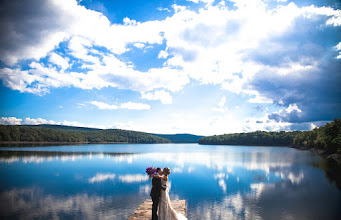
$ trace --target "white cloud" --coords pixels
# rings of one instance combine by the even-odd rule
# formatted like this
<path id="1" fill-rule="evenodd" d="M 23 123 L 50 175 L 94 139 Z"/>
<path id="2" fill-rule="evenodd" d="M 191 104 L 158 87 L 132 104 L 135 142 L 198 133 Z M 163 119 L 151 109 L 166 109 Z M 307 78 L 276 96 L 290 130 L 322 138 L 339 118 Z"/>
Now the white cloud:
<path id="1" fill-rule="evenodd" d="M 158 91 L 143 93 L 142 92 L 142 97 L 143 99 L 152 100 L 160 100 L 162 104 L 172 104 L 172 96 L 169 94 L 170 93 L 163 90 L 158 90 Z"/>
<path id="2" fill-rule="evenodd" d="M 142 43 L 135 43 L 134 46 L 141 49 L 142 48 L 146 46 Z"/>
<path id="3" fill-rule="evenodd" d="M 5 125 L 20 125 L 22 121 L 23 120 L 15 117 L 1 117 L 0 122 L 0 124 Z"/>
<path id="4" fill-rule="evenodd" d="M 56 1 L 52 0 L 45 4 L 48 8 L 43 7 L 34 16 L 40 19 L 41 13 L 49 13 L 53 15 L 43 22 L 39 19 L 32 19 L 41 22 L 34 23 L 34 28 L 12 30 L 25 35 L 26 30 L 34 31 L 39 36 L 25 44 L 13 44 L 14 49 L 3 51 L 1 60 L 12 64 L 21 59 L 38 59 L 46 56 L 50 51 L 50 61 L 66 70 L 68 65 L 66 60 L 51 51 L 62 41 L 68 41 L 69 56 L 73 56 L 83 62 L 82 69 L 91 69 L 82 73 L 74 72 L 64 74 L 40 64 L 33 64 L 29 71 L 17 69 L 0 69 L 0 76 L 5 85 L 19 91 L 40 94 L 47 93 L 50 87 L 72 86 L 84 89 L 102 88 L 108 86 L 143 92 L 164 88 L 170 91 L 180 91 L 184 85 L 189 84 L 191 78 L 205 84 L 221 84 L 224 89 L 237 93 L 256 94 L 253 89 L 248 88 L 257 77 L 258 72 L 271 69 L 274 74 L 283 74 L 294 73 L 300 70 L 306 71 L 317 67 L 313 65 L 305 65 L 303 60 L 286 66 L 275 69 L 262 64 L 247 60 L 249 50 L 259 50 L 261 45 L 284 33 L 290 33 L 297 18 L 302 17 L 313 20 L 321 15 L 328 18 L 325 24 L 337 26 L 341 17 L 338 11 L 328 7 L 299 7 L 293 3 L 272 9 L 268 9 L 262 1 L 234 1 L 236 9 L 232 10 L 219 4 L 215 6 L 210 5 L 211 0 L 200 1 L 192 0 L 209 4 L 197 12 L 192 11 L 184 6 L 174 5 L 175 14 L 160 21 L 138 22 L 127 17 L 123 19 L 123 25 L 113 24 L 102 14 L 79 5 L 74 1 Z M 115 57 L 131 49 L 127 46 L 132 44 L 136 47 L 140 48 L 147 44 L 160 44 L 165 41 L 167 45 L 166 49 L 159 52 L 159 58 L 168 58 L 163 68 L 152 68 L 145 72 L 138 71 L 128 62 L 121 61 Z M 103 58 L 101 63 L 99 57 L 90 54 L 95 51 L 93 46 L 102 46 L 108 49 L 112 54 L 98 53 Z M 257 96 L 249 102 L 270 102 L 268 97 Z M 26 23 L 19 17 L 10 17 L 9 23 Z M 59 25 L 53 26 L 40 27 L 45 22 Z M 12 36 L 16 32 L 10 32 L 7 37 Z M 241 73 L 242 78 L 234 74 Z M 47 37 L 41 33 L 49 33 Z M 15 11 L 17 8 L 9 8 Z M 275 49 L 279 45 L 273 45 Z M 36 85 L 32 86 L 33 81 Z"/>
<path id="5" fill-rule="evenodd" d="M 19 118 L 13 117 L 3 117 L 1 118 L 0 119 L 0 124 L 9 125 L 29 125 L 48 124 L 62 125 L 69 126 L 83 127 L 100 128 L 104 129 L 109 128 L 111 128 L 111 126 L 87 124 L 85 124 L 75 121 L 69 121 L 65 120 L 61 122 L 54 121 L 52 120 L 48 120 L 41 118 L 36 118 L 36 119 L 28 117 L 24 119 L 25 120 Z"/>
<path id="6" fill-rule="evenodd" d="M 223 113 L 228 111 L 228 109 L 225 105 L 226 101 L 226 97 L 224 95 L 218 103 L 218 107 L 213 108 L 213 110 L 219 112 Z"/>
<path id="7" fill-rule="evenodd" d="M 128 183 L 143 182 L 148 181 L 148 175 L 136 174 L 128 174 L 124 175 L 120 175 L 118 176 L 119 180 L 123 182 Z"/>
<path id="8" fill-rule="evenodd" d="M 142 110 L 148 110 L 150 109 L 150 105 L 142 103 L 128 102 L 126 103 L 122 103 L 120 106 L 120 108 L 127 109 Z"/>
<path id="9" fill-rule="evenodd" d="M 162 50 L 161 50 L 158 55 L 158 58 L 162 58 L 165 59 L 170 55 L 166 52 L 168 51 Z"/>
<path id="10" fill-rule="evenodd" d="M 172 169 L 172 172 L 175 173 L 182 173 L 183 172 L 183 168 L 179 167 L 176 167 Z"/>
<path id="11" fill-rule="evenodd" d="M 226 102 L 226 97 L 224 97 L 226 96 L 222 97 L 218 104 L 218 105 L 220 108 L 224 107 L 224 106 Z"/>
<path id="12" fill-rule="evenodd" d="M 139 193 L 143 194 L 150 195 L 151 189 L 151 185 L 150 184 L 148 185 L 144 185 L 139 187 Z"/>
<path id="13" fill-rule="evenodd" d="M 158 7 L 157 10 L 161 11 L 165 11 L 170 12 L 172 11 L 167 8 Z"/>
<path id="14" fill-rule="evenodd" d="M 217 173 L 219 174 L 214 174 L 214 179 L 224 179 L 225 177 L 225 173 Z"/>
<path id="15" fill-rule="evenodd" d="M 176 5 L 178 4 L 173 4 L 172 7 L 175 13 L 177 13 L 181 12 L 186 11 L 186 6 Z"/>
<path id="16" fill-rule="evenodd" d="M 38 7 L 33 3 L 26 3 L 17 7 L 5 5 L 9 12 L 6 16 L 7 23 L 2 23 L 1 29 L 5 31 L 0 40 L 0 58 L 8 67 L 0 69 L 0 78 L 4 85 L 14 90 L 42 95 L 49 92 L 50 88 L 72 87 L 91 90 L 111 87 L 136 91 L 141 93 L 141 97 L 150 100 L 159 100 L 163 103 L 173 103 L 169 92 L 179 92 L 190 83 L 219 85 L 224 89 L 240 95 L 250 95 L 250 103 L 275 103 L 303 105 L 295 101 L 288 102 L 289 97 L 274 97 L 276 93 L 266 91 L 263 83 L 268 82 L 277 93 L 279 85 L 288 79 L 285 88 L 298 84 L 301 90 L 300 82 L 312 80 L 318 81 L 329 62 L 323 63 L 319 57 L 327 57 L 331 49 L 307 39 L 312 44 L 302 45 L 287 40 L 302 35 L 306 37 L 320 33 L 326 26 L 330 29 L 341 25 L 340 11 L 329 7 L 319 7 L 315 6 L 303 7 L 291 3 L 268 8 L 265 1 L 232 1 L 234 8 L 226 7 L 224 1 L 214 6 L 208 1 L 192 0 L 197 3 L 207 3 L 203 8 L 193 11 L 188 7 L 173 4 L 174 13 L 163 20 L 140 22 L 127 17 L 123 19 L 123 24 L 113 24 L 101 13 L 88 9 L 71 0 L 48 0 Z M 153 44 L 166 45 L 158 53 L 159 58 L 165 59 L 162 67 L 152 67 L 144 72 L 127 59 L 120 59 L 121 55 L 130 50 Z M 229 116 L 208 117 L 190 125 L 179 121 L 167 131 L 193 129 L 201 133 L 237 131 L 243 130 L 243 125 L 226 125 Z M 93 105 L 103 109 L 131 108 L 136 109 L 149 109 L 150 105 L 130 102 L 116 105 L 97 102 Z M 246 123 L 245 127 L 272 126 L 277 128 L 290 126 L 291 122 L 284 122 L 276 127 L 272 122 L 260 124 L 253 121 Z M 30 22 L 17 11 L 22 11 L 22 7 L 37 7 L 36 13 L 31 15 Z M 23 68 L 18 60 L 36 59 L 28 67 Z M 62 41 L 66 46 L 64 54 L 55 51 Z M 299 54 L 307 48 L 312 48 L 320 54 L 314 57 L 311 51 Z M 299 28 L 303 19 L 306 23 L 307 33 Z M 288 96 L 297 96 L 297 89 L 286 93 Z M 210 127 L 210 131 L 200 127 L 200 123 Z M 334 49 L 338 51 L 341 47 L 338 43 Z M 49 58 L 47 63 L 38 59 Z M 68 64 L 68 57 L 74 61 Z M 49 14 L 45 19 L 41 19 L 45 14 Z M 278 63 L 270 57 L 279 59 Z M 98 51 L 102 47 L 107 50 Z M 217 110 L 222 111 L 218 104 Z"/>
<path id="17" fill-rule="evenodd" d="M 115 122 L 113 127 L 115 128 L 127 130 L 134 130 L 135 127 L 133 122 L 131 121 L 127 122 Z"/>
<path id="18" fill-rule="evenodd" d="M 341 59 L 341 42 L 340 42 L 334 47 L 336 51 L 339 51 L 339 55 L 335 58 L 340 59 Z"/>
<path id="19" fill-rule="evenodd" d="M 52 120 L 47 120 L 40 118 L 35 119 L 28 117 L 29 118 L 25 118 L 22 123 L 22 124 L 31 125 L 46 124 L 56 124 L 58 123 Z"/>
<path id="20" fill-rule="evenodd" d="M 44 79 L 38 75 L 33 74 L 35 75 L 29 73 L 29 71 L 17 69 L 3 68 L 4 69 L 0 69 L 0 79 L 3 81 L 4 85 L 14 90 L 17 90 L 21 92 L 26 92 L 38 94 L 42 94 L 48 92 L 48 90 L 44 87 L 46 86 L 38 85 L 40 86 L 29 87 L 33 82 L 38 81 L 38 80 L 42 82 Z"/>
<path id="21" fill-rule="evenodd" d="M 283 122 L 292 122 L 299 121 L 301 116 L 303 115 L 302 110 L 298 107 L 296 103 L 294 104 L 290 104 L 287 108 L 283 109 L 282 108 L 279 112 L 275 112 L 268 115 L 268 118 L 272 120 Z"/>
<path id="22" fill-rule="evenodd" d="M 213 0 L 185 0 L 188 1 L 196 3 L 202 2 L 207 4 L 211 4 L 215 1 Z"/>
<path id="23" fill-rule="evenodd" d="M 86 104 L 81 103 L 77 103 L 77 108 L 82 108 L 86 106 Z"/>
<path id="24" fill-rule="evenodd" d="M 83 127 L 93 127 L 102 128 L 106 128 L 98 125 L 96 126 L 89 124 L 88 125 L 75 121 L 69 121 L 65 120 L 61 122 L 57 122 L 56 124 L 58 124 L 68 126 Z"/>
<path id="25" fill-rule="evenodd" d="M 69 66 L 69 64 L 67 60 L 61 56 L 55 53 L 51 53 L 49 58 L 49 62 L 53 63 L 60 67 L 64 70 L 68 68 Z"/>
<path id="26" fill-rule="evenodd" d="M 112 173 L 97 173 L 94 177 L 90 178 L 89 178 L 88 182 L 90 183 L 101 182 L 109 180 L 113 180 L 115 178 L 116 174 Z"/>
<path id="27" fill-rule="evenodd" d="M 248 100 L 249 103 L 268 103 L 270 104 L 274 102 L 270 99 L 265 97 L 259 96 L 261 95 L 256 95 L 255 97 Z"/>
<path id="28" fill-rule="evenodd" d="M 1 117 L 0 122 L 0 124 L 7 125 L 30 125 L 47 124 L 58 124 L 58 123 L 52 120 L 47 120 L 40 118 L 35 119 L 28 117 L 23 120 L 19 118 L 13 117 Z"/>
<path id="29" fill-rule="evenodd" d="M 150 109 L 150 105 L 142 103 L 129 102 L 123 103 L 119 105 L 112 105 L 102 102 L 96 101 L 92 101 L 89 103 L 95 105 L 98 109 L 105 110 L 111 110 L 122 109 L 139 110 L 148 110 Z"/>
<path id="30" fill-rule="evenodd" d="M 227 189 L 227 188 L 225 180 L 221 179 L 220 179 L 218 183 L 219 183 L 219 185 L 223 191 L 225 194 Z"/>
<path id="31" fill-rule="evenodd" d="M 293 174 L 295 173 L 290 172 L 288 176 L 288 179 L 294 184 L 299 184 L 304 178 L 304 174 L 305 173 L 301 172 L 297 175 Z"/>
<path id="32" fill-rule="evenodd" d="M 110 105 L 106 103 L 97 101 L 91 101 L 90 104 L 92 104 L 96 106 L 97 107 L 99 108 L 97 109 L 108 109 L 112 110 L 114 109 L 118 109 L 118 106 L 116 105 Z"/>

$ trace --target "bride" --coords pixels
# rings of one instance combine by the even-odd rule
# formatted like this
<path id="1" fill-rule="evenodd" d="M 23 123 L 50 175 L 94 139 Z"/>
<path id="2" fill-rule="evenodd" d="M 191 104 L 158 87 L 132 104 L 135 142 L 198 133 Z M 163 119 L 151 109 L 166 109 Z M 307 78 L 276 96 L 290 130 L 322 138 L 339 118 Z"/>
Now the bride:
<path id="1" fill-rule="evenodd" d="M 160 200 L 159 202 L 158 219 L 161 220 L 187 220 L 187 218 L 180 213 L 176 212 L 172 206 L 170 201 L 169 194 L 169 187 L 167 186 L 168 178 L 171 172 L 169 167 L 165 167 L 161 176 L 159 175 L 152 175 L 154 176 L 152 177 L 161 178 L 161 187 L 167 190 L 161 190 Z"/>

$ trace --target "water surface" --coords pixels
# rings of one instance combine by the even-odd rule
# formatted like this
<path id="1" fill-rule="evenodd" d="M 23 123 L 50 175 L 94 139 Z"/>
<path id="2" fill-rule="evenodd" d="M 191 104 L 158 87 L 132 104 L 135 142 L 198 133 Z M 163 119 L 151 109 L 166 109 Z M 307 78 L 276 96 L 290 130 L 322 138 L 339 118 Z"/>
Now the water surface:
<path id="1" fill-rule="evenodd" d="M 94 145 L 32 147 L 0 147 L 0 218 L 27 219 L 40 218 L 49 219 L 53 218 L 74 219 L 126 219 L 144 200 L 149 198 L 151 183 L 145 173 L 145 168 L 149 166 L 162 167 L 169 166 L 172 172 L 170 176 L 171 188 L 170 195 L 172 199 L 185 199 L 188 207 L 187 218 L 192 219 L 339 219 L 341 215 L 341 192 L 331 180 L 327 178 L 324 170 L 320 168 L 324 162 L 322 158 L 310 152 L 283 147 L 216 146 L 192 144 L 100 144 Z"/>

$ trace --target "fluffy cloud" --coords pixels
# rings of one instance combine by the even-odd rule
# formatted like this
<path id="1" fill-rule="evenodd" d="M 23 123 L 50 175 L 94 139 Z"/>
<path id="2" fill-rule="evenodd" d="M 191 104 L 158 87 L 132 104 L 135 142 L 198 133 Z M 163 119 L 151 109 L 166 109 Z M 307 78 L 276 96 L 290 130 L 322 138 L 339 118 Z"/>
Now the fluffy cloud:
<path id="1" fill-rule="evenodd" d="M 121 182 L 130 183 L 140 182 L 144 182 L 148 180 L 148 176 L 147 175 L 137 174 L 125 174 L 127 175 L 122 175 L 118 176 L 118 177 Z"/>
<path id="2" fill-rule="evenodd" d="M 8 66 L 0 69 L 0 78 L 5 86 L 15 90 L 43 95 L 51 88 L 70 87 L 85 89 L 112 87 L 140 92 L 143 99 L 158 100 L 165 104 L 173 103 L 169 92 L 178 92 L 192 81 L 201 84 L 212 84 L 234 93 L 250 97 L 249 103 L 274 103 L 287 108 L 296 105 L 300 107 L 301 113 L 295 111 L 291 113 L 273 114 L 271 120 L 284 123 L 318 121 L 327 121 L 339 116 L 335 109 L 341 109 L 340 68 L 340 39 L 338 38 L 341 22 L 340 12 L 330 7 L 305 6 L 301 8 L 292 2 L 269 7 L 266 1 L 232 1 L 233 7 L 226 7 L 224 3 L 212 5 L 210 0 L 191 0 L 196 3 L 207 3 L 204 7 L 194 11 L 187 7 L 173 4 L 174 14 L 163 20 L 140 22 L 125 17 L 122 24 L 112 24 L 103 14 L 86 8 L 71 0 L 58 0 L 25 2 L 19 5 L 14 1 L 7 0 L 2 4 L 6 10 L 1 14 L 0 59 Z M 152 67 L 145 71 L 138 71 L 132 62 L 119 58 L 128 51 L 155 44 L 166 44 L 159 52 L 159 59 L 165 59 L 163 67 Z M 104 108 L 122 108 L 148 109 L 148 106 L 135 103 L 126 103 L 122 106 L 108 105 L 96 103 Z M 55 51 L 62 42 L 67 46 L 64 55 Z M 36 59 L 26 69 L 18 61 Z M 49 57 L 48 64 L 39 59 Z"/>
<path id="3" fill-rule="evenodd" d="M 319 127 L 323 126 L 330 121 L 322 121 L 306 122 L 300 117 L 303 113 L 301 109 L 295 104 L 293 104 L 286 108 L 279 110 L 281 111 L 270 113 L 266 113 L 264 116 L 256 118 L 248 118 L 243 121 L 242 126 L 242 130 L 245 132 L 249 132 L 258 130 L 267 131 L 282 131 L 305 130 L 310 130 Z"/>
<path id="4" fill-rule="evenodd" d="M 0 124 L 7 125 L 29 125 L 48 124 L 63 125 L 67 126 L 86 127 L 106 128 L 110 128 L 110 126 L 96 125 L 88 124 L 86 125 L 82 123 L 75 121 L 67 121 L 65 120 L 61 122 L 57 122 L 52 120 L 48 120 L 41 118 L 36 118 L 36 119 L 28 117 L 24 119 L 25 120 L 19 118 L 13 117 L 1 117 L 0 120 Z"/>
<path id="5" fill-rule="evenodd" d="M 146 110 L 150 109 L 150 105 L 142 103 L 126 102 L 128 103 L 122 103 L 120 106 L 120 108 L 129 109 L 142 110 Z"/>
<path id="6" fill-rule="evenodd" d="M 106 103 L 102 102 L 95 101 L 91 101 L 90 104 L 92 104 L 96 106 L 97 107 L 99 108 L 97 109 L 109 109 L 113 110 L 114 109 L 118 109 L 118 106 L 116 105 L 110 105 Z"/>
<path id="7" fill-rule="evenodd" d="M 23 120 L 15 117 L 1 117 L 0 122 L 0 124 L 5 125 L 20 125 L 22 121 Z"/>
<path id="8" fill-rule="evenodd" d="M 341 105 L 339 101 L 341 77 L 337 70 L 341 68 L 339 60 L 335 59 L 337 47 L 333 49 L 334 43 L 326 47 L 325 40 L 326 36 L 331 42 L 338 42 L 336 31 L 340 29 L 338 21 L 341 17 L 338 11 L 328 7 L 299 7 L 293 3 L 271 9 L 260 1 L 240 1 L 235 4 L 239 9 L 231 10 L 217 6 L 203 9 L 198 13 L 194 13 L 188 10 L 180 12 L 173 16 L 172 19 L 187 20 L 178 29 L 170 33 L 166 32 L 167 46 L 166 52 L 171 56 L 167 61 L 168 65 L 182 66 L 185 72 L 189 73 L 190 77 L 204 84 L 220 84 L 222 88 L 237 94 L 252 96 L 250 103 L 282 103 L 287 107 L 296 103 L 304 111 L 300 116 L 301 121 L 312 121 L 329 120 L 339 116 L 335 109 L 340 109 Z M 328 36 L 323 31 L 331 32 Z"/>
<path id="9" fill-rule="evenodd" d="M 120 104 L 119 106 L 115 105 L 111 105 L 103 102 L 95 101 L 91 101 L 90 104 L 92 104 L 98 107 L 98 109 L 107 110 L 114 110 L 119 108 L 124 109 L 142 110 L 146 110 L 150 109 L 150 105 L 142 103 L 129 102 Z"/>
<path id="10" fill-rule="evenodd" d="M 270 120 L 274 120 L 277 122 L 281 121 L 288 122 L 298 122 L 300 117 L 300 115 L 302 112 L 302 110 L 298 108 L 299 107 L 295 104 L 291 105 L 291 103 L 288 108 L 280 110 L 278 113 L 273 113 L 267 116 Z"/>
<path id="11" fill-rule="evenodd" d="M 69 66 L 69 65 L 68 61 L 61 56 L 55 53 L 51 53 L 49 58 L 49 62 L 53 63 L 60 67 L 64 70 L 68 68 Z"/>
<path id="12" fill-rule="evenodd" d="M 227 111 L 228 110 L 226 106 L 225 107 L 226 102 L 226 98 L 224 95 L 219 102 L 218 105 L 218 107 L 213 108 L 213 110 L 219 112 L 223 113 Z"/>
<path id="13" fill-rule="evenodd" d="M 172 104 L 172 96 L 167 92 L 163 90 L 161 90 L 157 91 L 144 93 L 142 93 L 142 97 L 143 99 L 152 100 L 159 100 L 164 104 Z"/>
<path id="14" fill-rule="evenodd" d="M 46 124 L 56 124 L 58 123 L 52 120 L 47 120 L 40 118 L 35 119 L 28 117 L 29 118 L 25 118 L 22 123 L 22 124 L 31 125 Z"/>
<path id="15" fill-rule="evenodd" d="M 248 102 L 253 103 L 272 103 L 274 102 L 270 99 L 257 95 L 255 97 L 248 100 Z"/>
<path id="16" fill-rule="evenodd" d="M 116 174 L 110 173 L 97 173 L 96 175 L 88 180 L 89 182 L 90 183 L 101 182 L 109 180 L 113 180 L 115 178 Z"/>
<path id="17" fill-rule="evenodd" d="M 213 0 L 186 0 L 189 1 L 196 3 L 203 2 L 204 3 L 211 4 L 215 1 Z"/>

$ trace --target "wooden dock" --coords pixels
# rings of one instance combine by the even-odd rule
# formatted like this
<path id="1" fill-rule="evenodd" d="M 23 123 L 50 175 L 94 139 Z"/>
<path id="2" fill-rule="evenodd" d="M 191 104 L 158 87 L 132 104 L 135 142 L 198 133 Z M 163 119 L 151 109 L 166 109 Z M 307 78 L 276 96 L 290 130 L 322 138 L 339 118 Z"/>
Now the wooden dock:
<path id="1" fill-rule="evenodd" d="M 152 201 L 151 199 L 147 199 L 142 203 L 128 219 L 129 220 L 151 220 L 152 218 Z M 173 208 L 178 212 L 186 216 L 187 209 L 185 200 L 172 200 L 171 203 Z"/>

